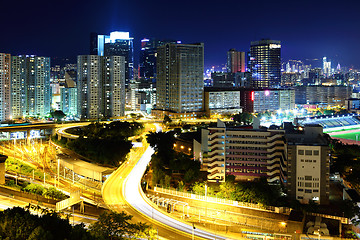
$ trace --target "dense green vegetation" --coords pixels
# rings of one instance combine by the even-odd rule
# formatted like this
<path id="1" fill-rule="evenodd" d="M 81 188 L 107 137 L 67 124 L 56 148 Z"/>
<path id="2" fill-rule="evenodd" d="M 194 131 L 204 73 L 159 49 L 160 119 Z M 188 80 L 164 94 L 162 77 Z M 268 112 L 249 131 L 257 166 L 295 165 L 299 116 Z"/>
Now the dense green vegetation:
<path id="1" fill-rule="evenodd" d="M 220 183 L 220 185 L 211 187 L 212 186 L 207 186 L 207 195 L 241 202 L 245 202 L 265 205 L 268 206 L 278 206 L 284 204 L 284 199 L 281 198 L 281 190 L 279 185 L 269 185 L 267 181 L 263 177 L 260 181 L 250 182 L 235 182 L 233 176 L 228 176 L 226 182 Z M 205 182 L 197 182 L 192 185 L 192 191 L 197 194 L 205 195 Z"/>
<path id="2" fill-rule="evenodd" d="M 7 186 L 19 189 L 21 191 L 39 195 L 41 195 L 45 197 L 55 199 L 62 200 L 67 198 L 66 195 L 62 192 L 53 187 L 46 188 L 41 185 L 37 184 L 29 183 L 25 181 L 23 182 L 18 182 L 21 184 L 16 185 L 15 180 L 11 180 L 6 182 Z"/>
<path id="3" fill-rule="evenodd" d="M 72 140 L 68 140 L 63 137 L 61 141 L 57 141 L 56 137 L 53 138 L 54 141 L 70 149 L 83 156 L 102 164 L 113 166 L 119 166 L 120 162 L 124 161 L 132 146 L 131 142 L 128 139 L 129 137 L 141 135 L 144 129 L 143 124 L 135 122 L 124 122 L 116 121 L 108 124 L 98 123 L 93 123 L 87 126 L 79 128 L 69 129 L 68 133 L 79 135 L 79 138 Z"/>
<path id="4" fill-rule="evenodd" d="M 6 160 L 5 162 L 6 170 L 18 173 L 29 176 L 33 176 L 32 175 L 34 171 L 34 177 L 38 179 L 43 179 L 43 172 L 37 169 L 32 167 L 25 163 L 13 158 L 9 156 Z M 48 177 L 46 174 L 46 178 L 48 178 Z"/>
<path id="5" fill-rule="evenodd" d="M 335 139 L 331 139 L 331 144 L 330 144 L 332 152 L 332 159 L 331 164 L 332 172 L 338 172 L 349 182 L 356 187 L 360 187 L 360 178 L 359 174 L 360 168 L 360 146 L 356 145 L 350 145 L 341 143 L 340 141 Z"/>
<path id="6" fill-rule="evenodd" d="M 175 177 L 173 173 L 177 173 L 186 183 L 190 183 L 197 180 L 199 176 L 200 170 L 200 161 L 194 161 L 189 155 L 182 153 L 175 152 L 173 148 L 175 142 L 174 131 L 169 132 L 152 132 L 147 135 L 147 140 L 150 145 L 156 150 L 152 157 L 151 166 L 153 172 L 152 175 L 152 184 L 154 185 L 159 184 L 165 187 L 170 187 L 172 181 Z"/>
<path id="7" fill-rule="evenodd" d="M 66 116 L 67 115 L 62 112 L 64 111 L 58 110 L 54 110 L 56 111 L 51 111 L 50 114 L 51 117 L 54 118 L 55 121 L 59 121 L 63 120 Z"/>
<path id="8" fill-rule="evenodd" d="M 252 114 L 247 112 L 242 112 L 244 113 L 240 113 L 233 115 L 233 120 L 238 123 L 245 125 L 249 125 L 251 122 L 252 124 L 253 118 Z"/>
<path id="9" fill-rule="evenodd" d="M 166 125 L 171 123 L 172 121 L 172 119 L 167 115 L 165 115 L 163 120 L 163 124 L 165 124 Z"/>
<path id="10" fill-rule="evenodd" d="M 148 239 L 156 239 L 155 232 L 150 226 L 146 224 L 141 222 L 135 223 L 131 223 L 132 216 L 125 213 L 126 212 L 117 213 L 113 211 L 105 212 L 99 216 L 98 221 L 91 225 L 89 229 L 93 239 L 105 240 L 106 239 L 134 239 L 132 238 L 140 239 L 144 239 L 145 237 Z"/>
<path id="11" fill-rule="evenodd" d="M 360 145 L 352 145 L 344 144 L 337 139 L 333 139 L 328 135 L 326 135 L 330 143 L 331 150 L 332 156 L 330 164 L 332 173 L 339 172 L 344 179 L 348 182 L 358 191 L 360 186 L 360 179 L 359 175 L 360 167 Z M 360 220 L 356 216 L 360 216 L 360 209 L 356 202 L 346 200 L 338 203 L 337 205 L 341 208 L 339 212 L 342 212 L 344 217 L 351 219 L 354 224 L 359 224 Z"/>
<path id="12" fill-rule="evenodd" d="M 29 205 L 26 209 L 15 207 L 11 209 L 7 209 L 0 213 L 0 239 L 23 240 L 66 240 L 101 240 L 110 239 L 117 240 L 133 238 L 142 238 L 155 239 L 153 230 L 147 225 L 143 223 L 131 223 L 132 216 L 125 214 L 126 213 L 105 212 L 100 216 L 98 221 L 91 225 L 90 226 L 88 231 L 83 224 L 81 224 L 72 226 L 69 222 L 69 216 L 66 218 L 62 218 L 58 213 L 44 209 L 42 209 L 36 206 Z M 30 213 L 29 209 L 35 210 L 43 215 L 35 215 Z"/>
<path id="13" fill-rule="evenodd" d="M 82 127 L 75 128 L 71 128 L 65 131 L 67 132 L 89 138 L 99 138 L 101 139 L 118 137 L 121 138 L 127 138 L 133 136 L 140 135 L 144 129 L 143 124 L 136 122 L 113 121 L 108 124 L 106 123 L 98 123 L 98 122 Z"/>

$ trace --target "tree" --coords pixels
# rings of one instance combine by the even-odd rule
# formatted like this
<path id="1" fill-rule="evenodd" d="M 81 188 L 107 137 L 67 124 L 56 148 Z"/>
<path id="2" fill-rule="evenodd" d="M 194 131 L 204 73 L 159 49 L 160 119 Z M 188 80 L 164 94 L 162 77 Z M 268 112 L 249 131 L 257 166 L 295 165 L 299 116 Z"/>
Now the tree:
<path id="1" fill-rule="evenodd" d="M 25 239 L 30 240 L 61 240 L 65 239 L 72 240 L 87 240 L 94 239 L 86 229 L 84 224 L 73 226 L 70 225 L 68 218 L 61 218 L 60 215 L 47 209 L 41 209 L 41 215 L 34 215 L 30 213 L 29 209 L 39 209 L 35 206 L 30 204 L 25 208 L 16 207 L 0 212 L 0 239 L 23 240 Z"/>
<path id="2" fill-rule="evenodd" d="M 233 118 L 234 121 L 240 123 L 240 124 L 249 125 L 252 121 L 252 114 L 247 112 L 242 112 L 244 113 L 239 113 L 234 115 Z"/>
<path id="3" fill-rule="evenodd" d="M 237 178 L 233 175 L 229 174 L 227 174 L 225 178 L 225 181 L 228 182 L 235 182 L 235 178 Z"/>
<path id="4" fill-rule="evenodd" d="M 195 177 L 195 171 L 193 169 L 189 169 L 185 172 L 184 176 L 184 180 L 186 183 L 190 183 Z"/>
<path id="5" fill-rule="evenodd" d="M 56 111 L 51 111 L 50 113 L 51 117 L 53 117 L 56 121 L 60 121 L 67 116 L 65 115 L 67 114 L 62 113 L 64 112 L 60 110 L 54 110 Z"/>
<path id="6" fill-rule="evenodd" d="M 44 190 L 42 195 L 48 197 L 56 199 L 62 200 L 66 198 L 66 195 L 62 192 L 53 187 L 49 187 L 49 188 Z"/>
<path id="7" fill-rule="evenodd" d="M 149 132 L 151 133 L 147 134 L 147 141 L 150 145 L 150 146 L 154 148 L 156 152 L 166 152 L 173 151 L 173 148 L 175 141 L 174 133 L 172 132 Z"/>
<path id="8" fill-rule="evenodd" d="M 45 231 L 42 226 L 38 226 L 32 231 L 30 235 L 27 239 L 28 240 L 44 240 L 53 239 L 53 238 L 52 234 L 48 231 Z"/>
<path id="9" fill-rule="evenodd" d="M 7 209 L 0 213 L 0 238 L 5 239 L 18 240 L 27 239 L 36 227 L 36 223 L 37 217 L 31 214 L 29 211 L 19 207 L 15 207 L 11 209 Z"/>
<path id="10" fill-rule="evenodd" d="M 172 121 L 172 119 L 167 115 L 165 115 L 163 120 L 163 124 L 167 125 L 171 123 Z"/>
<path id="11" fill-rule="evenodd" d="M 165 187 L 168 188 L 170 187 L 171 180 L 171 176 L 167 175 L 165 175 L 164 184 Z"/>
<path id="12" fill-rule="evenodd" d="M 192 191 L 196 194 L 201 195 L 205 195 L 205 182 L 195 182 L 192 187 Z"/>
<path id="13" fill-rule="evenodd" d="M 178 184 L 178 190 L 180 191 L 184 191 L 185 189 L 185 185 L 183 181 L 179 181 Z"/>
<path id="14" fill-rule="evenodd" d="M 45 189 L 44 187 L 38 184 L 35 184 L 31 183 L 33 184 L 28 184 L 24 189 L 25 192 L 27 192 L 39 195 L 43 195 L 43 193 Z"/>
<path id="15" fill-rule="evenodd" d="M 91 233 L 95 238 L 100 239 L 111 239 L 116 240 L 127 239 L 134 236 L 140 236 L 150 231 L 150 226 L 144 223 L 138 222 L 140 223 L 131 223 L 132 216 L 125 213 L 126 212 L 117 213 L 113 211 L 106 211 L 100 215 L 98 221 L 91 225 L 90 228 Z"/>
<path id="16" fill-rule="evenodd" d="M 220 197 L 224 198 L 229 199 L 231 198 L 231 194 L 236 190 L 236 186 L 235 186 L 234 182 L 228 181 L 224 181 L 226 182 L 222 182 L 219 187 L 220 187 L 220 190 L 217 195 Z"/>

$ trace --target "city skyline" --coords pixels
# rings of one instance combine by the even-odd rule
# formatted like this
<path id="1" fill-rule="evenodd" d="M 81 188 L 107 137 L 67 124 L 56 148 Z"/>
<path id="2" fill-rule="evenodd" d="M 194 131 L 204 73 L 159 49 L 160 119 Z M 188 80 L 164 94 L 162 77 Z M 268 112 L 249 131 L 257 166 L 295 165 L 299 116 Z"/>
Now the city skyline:
<path id="1" fill-rule="evenodd" d="M 93 1 L 72 3 L 64 0 L 61 5 L 54 5 L 44 1 L 23 2 L 20 6 L 10 2 L 4 3 L 5 13 L 0 17 L 5 23 L 9 19 L 13 19 L 12 24 L 3 26 L 2 33 L 4 37 L 0 39 L 1 52 L 9 53 L 13 55 L 24 54 L 35 54 L 39 56 L 62 57 L 73 57 L 84 54 L 88 54 L 89 45 L 88 41 L 90 32 L 107 33 L 113 31 L 129 31 L 134 40 L 136 65 L 138 61 L 141 39 L 154 37 L 161 39 L 178 39 L 185 43 L 204 42 L 205 66 L 226 64 L 226 52 L 233 47 L 239 51 L 249 51 L 251 41 L 256 41 L 264 38 L 282 41 L 282 60 L 295 59 L 320 59 L 325 56 L 342 66 L 359 67 L 360 47 L 356 46 L 360 35 L 353 29 L 358 29 L 360 22 L 356 20 L 356 10 L 360 3 L 353 1 L 343 4 L 333 1 L 303 1 L 294 7 L 285 1 L 267 2 L 258 0 L 256 4 L 243 1 L 224 1 L 221 5 L 210 2 L 204 3 L 184 2 L 177 4 L 176 9 L 164 1 L 141 2 L 132 3 L 124 1 L 105 1 L 100 5 Z"/>

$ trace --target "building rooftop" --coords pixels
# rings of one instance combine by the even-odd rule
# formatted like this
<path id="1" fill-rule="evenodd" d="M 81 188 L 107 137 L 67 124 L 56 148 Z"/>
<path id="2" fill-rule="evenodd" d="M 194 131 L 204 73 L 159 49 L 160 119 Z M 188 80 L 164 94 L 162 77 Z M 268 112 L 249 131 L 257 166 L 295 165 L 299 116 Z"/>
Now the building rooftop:
<path id="1" fill-rule="evenodd" d="M 265 39 L 263 39 L 259 41 L 253 41 L 251 42 L 251 46 L 261 45 L 274 44 L 281 44 L 281 41 L 275 40 Z"/>

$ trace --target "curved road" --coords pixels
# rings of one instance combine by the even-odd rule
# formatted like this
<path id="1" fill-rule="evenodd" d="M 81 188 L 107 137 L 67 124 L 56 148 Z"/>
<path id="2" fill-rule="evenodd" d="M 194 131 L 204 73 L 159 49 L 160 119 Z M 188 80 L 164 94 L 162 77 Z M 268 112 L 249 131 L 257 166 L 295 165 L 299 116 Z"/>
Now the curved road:
<path id="1" fill-rule="evenodd" d="M 167 239 L 193 239 L 228 239 L 200 229 L 193 230 L 192 226 L 183 222 L 179 221 L 164 213 L 159 211 L 151 206 L 149 200 L 145 197 L 140 185 L 140 182 L 143 175 L 154 151 L 151 147 L 148 147 L 138 162 L 132 159 L 125 163 L 112 174 L 103 185 L 102 192 L 105 203 L 112 209 L 116 211 L 120 211 L 128 205 L 130 208 L 126 210 L 134 216 L 134 219 L 142 221 L 151 222 L 154 228 L 157 229 L 160 236 Z"/>

